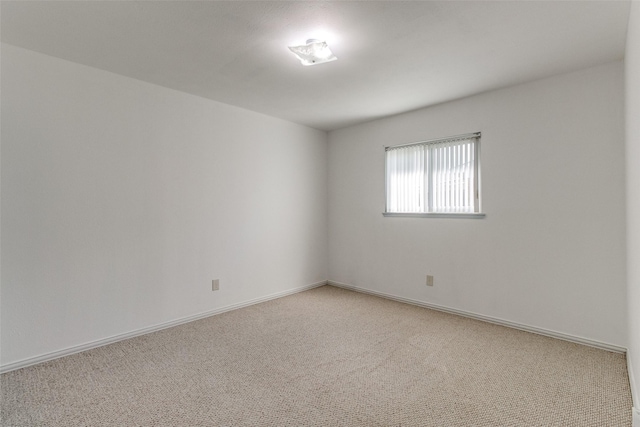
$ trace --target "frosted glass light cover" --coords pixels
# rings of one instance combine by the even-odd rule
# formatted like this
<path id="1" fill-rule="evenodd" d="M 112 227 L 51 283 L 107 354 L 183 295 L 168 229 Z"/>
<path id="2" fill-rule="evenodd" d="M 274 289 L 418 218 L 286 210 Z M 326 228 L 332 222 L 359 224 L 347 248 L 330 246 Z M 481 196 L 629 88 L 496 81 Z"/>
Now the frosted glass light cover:
<path id="1" fill-rule="evenodd" d="M 313 40 L 307 40 L 307 44 L 299 46 L 290 46 L 289 49 L 293 53 L 300 59 L 302 65 L 307 66 L 334 61 L 337 57 L 330 50 L 326 42 L 312 39 Z"/>

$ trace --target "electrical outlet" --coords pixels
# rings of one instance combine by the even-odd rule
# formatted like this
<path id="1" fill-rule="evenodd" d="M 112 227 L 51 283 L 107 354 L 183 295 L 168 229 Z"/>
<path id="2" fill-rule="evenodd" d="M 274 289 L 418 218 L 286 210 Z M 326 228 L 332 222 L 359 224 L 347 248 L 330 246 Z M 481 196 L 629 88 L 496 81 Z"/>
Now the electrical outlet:
<path id="1" fill-rule="evenodd" d="M 212 282 L 212 291 L 216 291 L 219 290 L 219 279 L 213 279 Z"/>
<path id="2" fill-rule="evenodd" d="M 429 286 L 434 286 L 434 276 L 430 275 L 427 275 L 426 285 Z"/>

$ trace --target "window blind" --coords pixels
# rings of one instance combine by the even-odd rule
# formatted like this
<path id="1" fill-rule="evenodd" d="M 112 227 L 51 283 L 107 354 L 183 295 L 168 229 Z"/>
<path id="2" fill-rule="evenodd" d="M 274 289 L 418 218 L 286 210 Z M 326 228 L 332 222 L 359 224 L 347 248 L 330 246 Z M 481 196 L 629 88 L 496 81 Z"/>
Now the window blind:
<path id="1" fill-rule="evenodd" d="M 386 212 L 395 213 L 469 213 L 479 212 L 478 171 L 478 157 L 480 133 L 469 134 L 436 140 L 386 148 Z"/>

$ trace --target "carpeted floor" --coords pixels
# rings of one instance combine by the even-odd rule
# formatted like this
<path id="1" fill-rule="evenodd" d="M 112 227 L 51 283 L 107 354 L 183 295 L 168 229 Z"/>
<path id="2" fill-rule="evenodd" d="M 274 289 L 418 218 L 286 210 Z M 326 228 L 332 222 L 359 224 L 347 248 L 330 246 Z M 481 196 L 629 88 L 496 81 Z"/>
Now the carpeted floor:
<path id="1" fill-rule="evenodd" d="M 179 326 L 2 375 L 1 426 L 335 426 L 631 426 L 631 399 L 624 356 L 622 355 L 332 287 L 323 287 Z"/>

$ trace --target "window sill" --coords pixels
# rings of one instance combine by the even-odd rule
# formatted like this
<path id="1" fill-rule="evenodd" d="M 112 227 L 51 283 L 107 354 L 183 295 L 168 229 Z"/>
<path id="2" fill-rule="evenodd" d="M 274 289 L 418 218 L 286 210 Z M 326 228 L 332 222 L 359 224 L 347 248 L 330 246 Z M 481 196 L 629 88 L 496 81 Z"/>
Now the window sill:
<path id="1" fill-rule="evenodd" d="M 427 218 L 458 218 L 479 219 L 483 218 L 487 215 L 484 213 L 400 213 L 392 212 L 394 213 L 384 212 L 382 216 L 389 217 L 404 217 Z"/>

